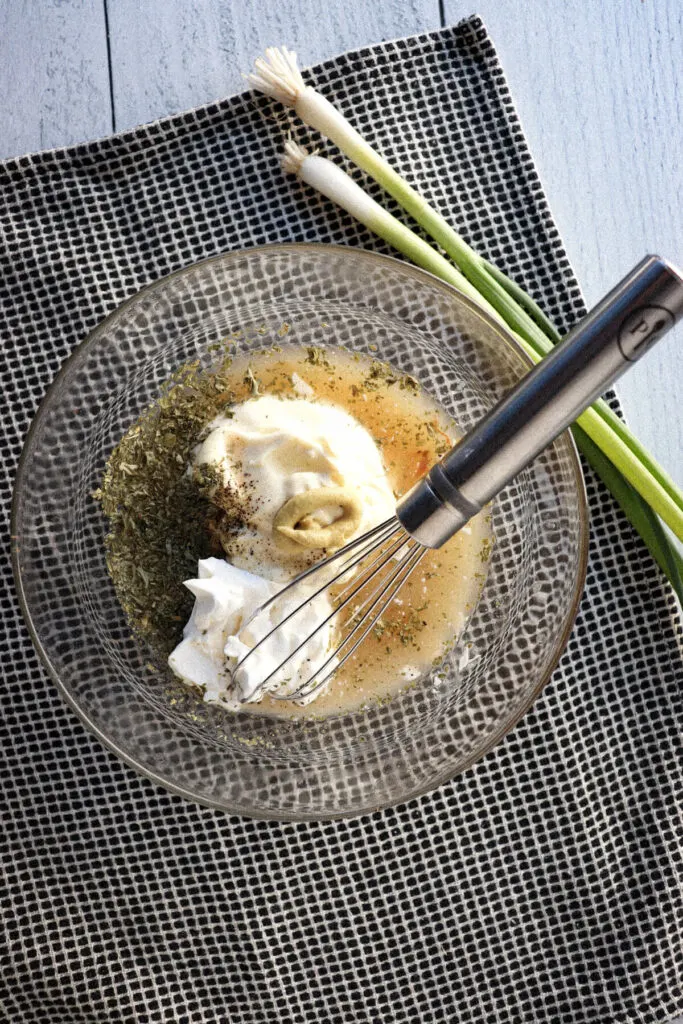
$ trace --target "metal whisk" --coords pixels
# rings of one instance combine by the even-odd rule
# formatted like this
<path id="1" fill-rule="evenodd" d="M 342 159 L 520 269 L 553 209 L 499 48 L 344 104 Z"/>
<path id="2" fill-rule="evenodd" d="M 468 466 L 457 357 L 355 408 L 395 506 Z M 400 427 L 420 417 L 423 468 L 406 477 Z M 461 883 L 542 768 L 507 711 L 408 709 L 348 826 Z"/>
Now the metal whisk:
<path id="1" fill-rule="evenodd" d="M 249 700 L 258 700 L 292 659 L 301 654 L 320 631 L 331 626 L 343 629 L 337 644 L 296 688 L 272 694 L 281 700 L 309 700 L 356 650 L 397 595 L 428 549 L 442 546 L 590 405 L 597 396 L 668 331 L 683 315 L 683 277 L 660 257 L 648 256 L 602 300 L 511 392 L 398 502 L 396 516 L 360 536 L 300 575 L 256 611 L 240 632 L 253 631 L 277 602 L 295 595 L 294 607 L 264 633 L 235 666 L 232 681 L 238 684 L 245 664 L 268 644 L 276 644 L 283 625 L 310 611 L 313 602 L 323 594 L 331 596 L 332 608 L 249 694 Z"/>

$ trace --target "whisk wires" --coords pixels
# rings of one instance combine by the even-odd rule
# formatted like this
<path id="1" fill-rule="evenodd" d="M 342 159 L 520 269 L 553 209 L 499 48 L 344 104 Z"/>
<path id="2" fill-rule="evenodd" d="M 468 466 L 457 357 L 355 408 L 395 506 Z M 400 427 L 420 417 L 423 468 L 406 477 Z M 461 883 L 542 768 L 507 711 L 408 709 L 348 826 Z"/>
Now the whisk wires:
<path id="1" fill-rule="evenodd" d="M 339 618 L 349 609 L 350 615 L 344 626 L 347 632 L 305 681 L 292 691 L 271 695 L 278 700 L 311 699 L 353 654 L 378 621 L 416 566 L 426 549 L 408 536 L 397 519 L 393 517 L 364 534 L 302 573 L 264 603 L 241 628 L 240 633 L 254 627 L 274 603 L 301 590 L 301 597 L 292 609 L 267 630 L 236 664 L 233 674 L 234 680 L 250 658 L 272 640 L 285 624 L 310 607 L 314 601 L 326 592 L 333 592 L 334 606 L 297 645 L 267 673 L 250 696 L 249 700 L 259 700 L 271 682 L 311 641 L 322 630 L 333 623 L 337 627 Z M 334 592 L 349 574 L 353 574 L 343 585 L 340 592 Z M 376 578 L 378 583 L 367 592 Z"/>

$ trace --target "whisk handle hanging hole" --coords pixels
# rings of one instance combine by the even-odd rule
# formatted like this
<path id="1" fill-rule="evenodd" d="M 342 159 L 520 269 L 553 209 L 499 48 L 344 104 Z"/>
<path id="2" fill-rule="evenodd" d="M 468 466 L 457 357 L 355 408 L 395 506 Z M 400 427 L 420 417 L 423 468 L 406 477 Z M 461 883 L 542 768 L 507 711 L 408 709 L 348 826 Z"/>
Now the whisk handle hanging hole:
<path id="1" fill-rule="evenodd" d="M 397 517 L 415 540 L 427 547 L 439 548 L 579 416 L 614 381 L 637 360 L 683 316 L 683 279 L 676 269 L 659 257 L 647 256 L 570 333 L 494 407 L 474 429 L 467 433 L 435 467 L 397 503 Z"/>

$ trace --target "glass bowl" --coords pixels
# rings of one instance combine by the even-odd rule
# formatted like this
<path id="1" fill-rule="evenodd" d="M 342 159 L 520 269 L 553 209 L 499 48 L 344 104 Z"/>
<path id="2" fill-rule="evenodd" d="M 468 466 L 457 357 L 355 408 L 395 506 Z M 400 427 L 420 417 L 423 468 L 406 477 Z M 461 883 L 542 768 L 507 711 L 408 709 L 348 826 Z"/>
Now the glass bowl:
<path id="1" fill-rule="evenodd" d="M 54 381 L 30 430 L 21 459 L 14 495 L 15 574 L 24 612 L 37 650 L 60 690 L 88 727 L 127 763 L 172 791 L 219 809 L 273 819 L 323 819 L 358 814 L 408 800 L 464 770 L 501 739 L 532 703 L 556 664 L 572 626 L 584 580 L 587 554 L 587 515 L 582 475 L 573 442 L 566 432 L 497 498 L 492 509 L 495 540 L 484 591 L 465 631 L 439 671 L 385 705 L 342 717 L 302 723 L 228 712 L 206 703 L 153 666 L 143 644 L 131 636 L 105 566 L 104 545 L 107 524 L 94 498 L 108 454 L 178 366 L 197 357 L 209 367 L 218 341 L 236 331 L 240 351 L 279 342 L 283 323 L 289 324 L 287 343 L 336 344 L 383 359 L 416 377 L 465 430 L 473 426 L 530 366 L 514 339 L 451 287 L 420 270 L 393 259 L 350 248 L 303 244 L 268 246 L 213 258 L 178 272 L 141 291 L 105 320 L 74 352 Z"/>

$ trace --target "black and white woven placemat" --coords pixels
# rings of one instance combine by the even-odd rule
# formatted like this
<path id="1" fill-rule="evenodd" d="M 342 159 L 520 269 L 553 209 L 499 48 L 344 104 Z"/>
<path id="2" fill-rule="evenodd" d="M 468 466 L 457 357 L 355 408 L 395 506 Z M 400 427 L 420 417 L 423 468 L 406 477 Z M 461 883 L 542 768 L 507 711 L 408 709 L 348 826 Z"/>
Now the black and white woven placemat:
<path id="1" fill-rule="evenodd" d="M 14 596 L 8 558 L 2 563 L 2 830 L 4 941 L 0 989 L 2 1021 L 89 1024 L 148 1022 L 430 1021 L 479 1022 L 664 1022 L 683 1010 L 683 989 L 679 732 L 683 678 L 671 597 L 652 561 L 605 493 L 589 475 L 593 538 L 586 596 L 567 653 L 537 704 L 500 746 L 464 776 L 409 805 L 345 823 L 282 825 L 233 818 L 183 802 L 139 777 L 91 738 L 58 696 L 34 654 Z M 0 226 L 3 419 L 1 498 L 6 518 L 15 466 L 31 416 L 62 359 L 107 313 L 144 284 L 207 255 L 265 242 L 309 239 L 383 248 L 327 202 L 284 180 L 276 163 L 284 126 L 267 103 L 248 96 L 231 99 L 103 141 L 6 162 L 1 168 Z M 315 80 L 387 156 L 485 253 L 525 285 L 564 329 L 582 312 L 581 298 L 541 191 L 491 42 L 477 18 L 456 28 L 348 54 L 314 69 Z"/>

